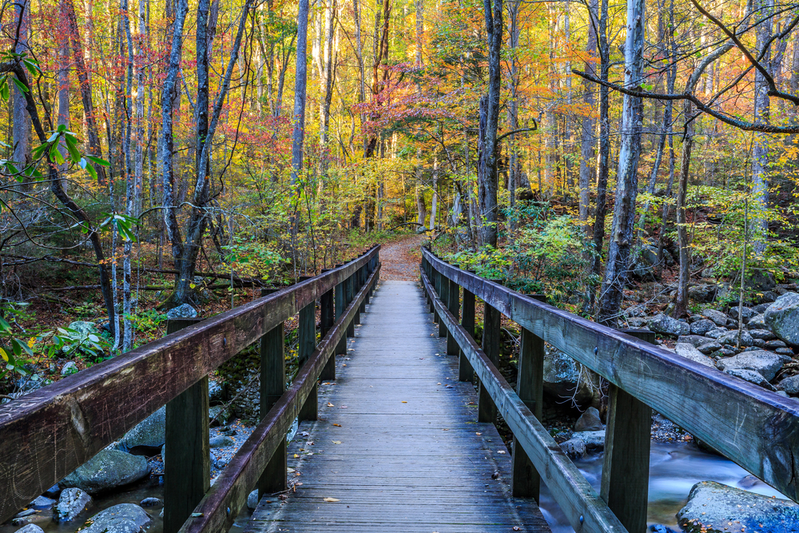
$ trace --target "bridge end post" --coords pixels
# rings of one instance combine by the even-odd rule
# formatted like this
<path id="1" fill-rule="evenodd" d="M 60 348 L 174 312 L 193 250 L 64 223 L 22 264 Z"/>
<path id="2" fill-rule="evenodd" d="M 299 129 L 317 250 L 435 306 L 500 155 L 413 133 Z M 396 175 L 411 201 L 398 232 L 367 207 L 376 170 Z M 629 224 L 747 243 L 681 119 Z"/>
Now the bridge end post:
<path id="1" fill-rule="evenodd" d="M 646 526 L 648 495 L 651 421 L 651 408 L 630 394 L 610 383 L 609 388 L 609 406 L 607 418 L 605 451 L 600 494 L 602 498 L 628 531 L 644 531 Z M 647 330 L 625 330 L 625 333 L 651 343 L 655 341 L 655 334 Z"/>
<path id="2" fill-rule="evenodd" d="M 285 391 L 284 324 L 280 323 L 262 337 L 260 343 L 260 411 L 262 420 Z M 257 484 L 259 499 L 265 495 L 282 491 L 287 488 L 287 451 L 285 437 L 277 448 L 260 477 Z M 263 296 L 267 291 L 262 291 Z"/>
<path id="3" fill-rule="evenodd" d="M 165 503 L 163 532 L 168 533 L 176 533 L 190 516 L 195 507 L 202 499 L 210 486 L 209 406 L 208 379 L 207 375 L 166 404 L 165 448 L 170 460 L 164 461 L 165 481 Z M 170 320 L 167 324 L 167 334 L 174 333 L 203 319 Z"/>

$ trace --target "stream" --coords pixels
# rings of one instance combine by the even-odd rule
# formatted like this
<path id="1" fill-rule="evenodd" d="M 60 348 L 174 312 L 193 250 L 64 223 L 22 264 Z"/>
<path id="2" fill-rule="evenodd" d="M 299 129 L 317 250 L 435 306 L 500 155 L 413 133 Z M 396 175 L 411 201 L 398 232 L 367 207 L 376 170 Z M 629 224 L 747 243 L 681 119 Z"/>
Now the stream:
<path id="1" fill-rule="evenodd" d="M 766 495 L 784 498 L 779 492 L 750 475 L 740 467 L 723 457 L 709 453 L 690 443 L 661 443 L 653 442 L 651 446 L 648 524 L 664 524 L 678 532 L 676 514 L 685 503 L 691 488 L 696 482 L 711 480 Z M 73 533 L 91 516 L 108 507 L 121 503 L 138 503 L 149 496 L 163 499 L 163 484 L 158 476 L 124 491 L 96 500 L 73 523 L 59 524 L 51 521 L 49 509 L 36 514 L 32 522 L 40 526 L 48 533 Z M 573 530 L 546 487 L 542 486 L 540 507 L 553 533 L 572 533 Z M 575 463 L 593 487 L 599 492 L 603 453 L 589 455 Z M 154 519 L 147 533 L 162 533 L 162 520 L 158 517 L 161 507 L 145 509 Z M 245 529 L 251 512 L 244 510 L 230 532 L 239 533 Z M 13 533 L 22 526 L 0 525 L 0 533 Z"/>

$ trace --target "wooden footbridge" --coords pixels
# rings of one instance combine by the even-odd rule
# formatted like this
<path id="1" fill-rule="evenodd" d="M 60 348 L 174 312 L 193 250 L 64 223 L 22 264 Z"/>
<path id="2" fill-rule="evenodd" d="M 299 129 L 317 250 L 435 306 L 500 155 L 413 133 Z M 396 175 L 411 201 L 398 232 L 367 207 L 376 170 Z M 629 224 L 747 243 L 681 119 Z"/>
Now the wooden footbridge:
<path id="1" fill-rule="evenodd" d="M 0 521 L 5 520 L 166 403 L 167 407 L 167 449 L 164 532 L 226 532 L 246 504 L 247 494 L 257 487 L 261 498 L 247 531 L 301 532 L 334 531 L 460 532 L 549 531 L 536 505 L 540 483 L 545 483 L 577 532 L 644 532 L 646 525 L 650 417 L 653 408 L 796 502 L 799 467 L 799 404 L 660 349 L 635 335 L 603 327 L 450 265 L 424 249 L 419 282 L 384 282 L 379 285 L 379 246 L 358 259 L 200 323 L 172 325 L 168 337 L 63 379 L 0 408 Z M 610 399 L 601 492 L 597 494 L 539 423 L 542 405 L 544 341 L 564 351 L 608 381 Z M 208 412 L 208 373 L 256 341 L 260 346 L 261 422 L 213 484 L 209 485 Z M 501 316 L 521 326 L 518 383 L 513 388 L 497 370 Z M 300 369 L 286 389 L 283 324 L 298 315 Z M 515 435 L 508 450 L 492 424 L 499 413 Z M 482 345 L 473 339 L 478 301 L 483 305 Z M 285 435 L 295 419 L 301 419 L 300 434 L 287 446 Z"/>

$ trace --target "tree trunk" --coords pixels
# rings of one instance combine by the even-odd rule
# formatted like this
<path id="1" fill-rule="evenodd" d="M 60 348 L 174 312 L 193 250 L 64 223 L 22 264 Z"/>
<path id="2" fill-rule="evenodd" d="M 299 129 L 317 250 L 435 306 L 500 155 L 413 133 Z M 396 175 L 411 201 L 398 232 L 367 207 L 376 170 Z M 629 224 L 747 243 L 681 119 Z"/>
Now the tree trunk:
<path id="1" fill-rule="evenodd" d="M 430 216 L 428 228 L 430 231 L 434 231 L 436 227 L 436 223 L 438 202 L 438 163 L 437 158 L 435 158 L 432 176 L 432 195 Z"/>
<path id="2" fill-rule="evenodd" d="M 643 114 L 643 103 L 641 98 L 625 95 L 623 104 L 621 138 L 613 223 L 597 321 L 609 325 L 614 325 L 621 310 L 623 291 L 627 278 L 628 261 L 633 238 L 637 189 L 637 170 L 641 147 L 640 144 Z M 624 51 L 625 63 L 625 87 L 640 87 L 643 75 L 643 61 L 645 0 L 629 0 L 627 4 L 627 34 Z"/>
<path id="3" fill-rule="evenodd" d="M 753 244 L 752 248 L 756 256 L 762 256 L 765 251 L 768 231 L 768 223 L 766 214 L 769 198 L 769 178 L 768 174 L 769 160 L 769 135 L 764 133 L 755 133 L 752 148 L 752 195 L 754 199 L 754 213 L 752 226 Z M 765 124 L 769 122 L 770 108 L 770 103 L 768 94 L 769 88 L 765 78 L 760 72 L 756 70 L 755 77 L 755 102 L 755 122 Z M 760 11 L 759 15 L 764 17 L 763 21 L 758 25 L 756 32 L 757 39 L 756 48 L 762 51 L 770 40 L 773 32 L 773 21 L 771 17 L 773 9 L 773 0 L 761 0 L 757 2 Z M 771 60 L 771 51 L 770 46 L 760 61 L 773 74 L 770 68 Z"/>
<path id="4" fill-rule="evenodd" d="M 302 186 L 302 176 L 304 149 L 306 88 L 307 84 L 307 33 L 309 10 L 309 0 L 300 0 L 297 22 L 298 26 L 297 36 L 296 61 L 295 94 L 293 117 L 294 128 L 292 138 L 292 161 L 291 184 L 294 190 L 291 211 L 291 225 L 292 247 L 295 248 L 299 224 L 299 199 Z"/>
<path id="5" fill-rule="evenodd" d="M 583 80 L 584 99 L 588 112 L 582 117 L 581 132 L 581 157 L 579 175 L 579 218 L 583 225 L 587 235 L 590 226 L 588 222 L 590 203 L 590 185 L 591 163 L 594 156 L 595 139 L 593 112 L 595 102 L 593 90 L 593 85 L 587 80 Z M 594 72 L 594 64 L 592 60 L 596 57 L 597 47 L 597 37 L 594 14 L 598 11 L 598 0 L 592 0 L 589 9 L 589 20 L 588 37 L 586 49 L 588 59 L 584 67 L 586 72 Z"/>
<path id="6" fill-rule="evenodd" d="M 510 96 L 508 104 L 508 124 L 511 131 L 519 130 L 519 122 L 518 118 L 519 110 L 518 98 L 519 70 L 518 52 L 520 32 L 519 18 L 520 0 L 512 0 L 508 3 L 509 37 L 510 59 L 508 84 Z M 508 167 L 508 181 L 509 203 L 512 214 L 508 223 L 511 230 L 515 228 L 516 216 L 515 212 L 516 190 L 520 186 L 521 162 L 515 135 L 512 135 L 508 141 L 509 148 Z"/>
<path id="7" fill-rule="evenodd" d="M 13 115 L 12 137 L 14 145 L 12 158 L 20 170 L 27 168 L 32 163 L 31 148 L 31 120 L 26 108 L 26 102 L 25 95 L 11 83 Z M 15 15 L 14 28 L 19 36 L 15 49 L 15 53 L 30 56 L 28 41 L 30 30 L 30 5 L 28 0 L 21 0 L 14 4 Z"/>

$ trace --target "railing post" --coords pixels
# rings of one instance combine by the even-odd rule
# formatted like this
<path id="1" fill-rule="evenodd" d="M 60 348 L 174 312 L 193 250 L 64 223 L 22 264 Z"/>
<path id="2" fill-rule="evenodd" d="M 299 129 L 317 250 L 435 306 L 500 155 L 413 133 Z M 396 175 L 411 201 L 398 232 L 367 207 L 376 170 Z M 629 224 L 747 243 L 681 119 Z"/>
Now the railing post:
<path id="1" fill-rule="evenodd" d="M 483 351 L 495 366 L 499 367 L 500 324 L 501 313 L 486 302 L 484 305 L 484 322 L 482 344 Z M 496 407 L 489 394 L 481 384 L 479 393 L 478 416 L 478 422 L 495 422 L 497 414 Z"/>
<path id="2" fill-rule="evenodd" d="M 321 295 L 320 301 L 321 329 L 320 334 L 323 339 L 332 328 L 335 322 L 334 293 L 335 288 L 330 290 Z M 335 353 L 330 356 L 320 375 L 321 380 L 336 380 L 335 361 Z M 322 273 L 330 271 L 326 269 L 322 271 Z"/>
<path id="3" fill-rule="evenodd" d="M 463 292 L 463 314 L 461 324 L 468 334 L 473 338 L 475 333 L 475 295 L 464 287 Z M 459 380 L 472 382 L 474 378 L 474 371 L 465 353 L 460 349 L 459 358 Z"/>
<path id="4" fill-rule="evenodd" d="M 336 285 L 334 290 L 335 310 L 335 320 L 337 321 L 342 317 L 347 305 L 346 302 L 346 280 Z M 342 337 L 337 346 L 335 354 L 337 355 L 341 354 L 342 355 L 346 354 L 347 344 L 346 335 Z M 336 265 L 336 268 L 340 267 L 342 265 Z"/>
<path id="5" fill-rule="evenodd" d="M 440 297 L 440 281 L 441 275 L 436 269 L 431 267 L 432 275 L 431 279 L 433 290 L 436 296 Z M 441 322 L 438 313 L 431 299 L 431 307 L 433 314 L 433 319 L 434 323 L 438 324 Z"/>
<path id="6" fill-rule="evenodd" d="M 163 532 L 168 533 L 176 533 L 188 518 L 210 487 L 209 405 L 208 377 L 207 375 L 166 404 L 165 450 L 169 459 L 165 461 L 165 503 Z M 202 319 L 180 319 L 167 321 L 167 333 L 173 333 Z"/>
<path id="7" fill-rule="evenodd" d="M 262 420 L 285 392 L 285 384 L 286 378 L 284 348 L 285 344 L 284 333 L 284 324 L 281 322 L 262 337 L 260 343 L 260 411 Z M 260 477 L 257 486 L 259 493 L 259 500 L 263 495 L 284 491 L 287 487 L 287 454 L 286 441 L 284 437 Z M 262 296 L 275 292 L 276 289 L 265 289 L 261 291 Z"/>
<path id="8" fill-rule="evenodd" d="M 445 307 L 449 308 L 449 280 L 443 273 L 439 273 L 439 297 Z M 444 320 L 439 320 L 438 337 L 446 337 L 448 333 L 446 325 Z"/>
<path id="9" fill-rule="evenodd" d="M 368 278 L 367 274 L 366 263 L 358 271 L 359 284 L 358 282 L 359 291 L 366 283 Z M 360 303 L 359 313 L 365 313 L 366 309 L 366 298 Z"/>
<path id="10" fill-rule="evenodd" d="M 455 317 L 456 323 L 459 319 L 460 311 L 460 287 L 457 282 L 450 279 L 448 283 L 448 288 L 447 292 L 448 298 L 448 310 Z M 451 332 L 447 331 L 447 355 L 459 355 L 459 345 Z"/>
<path id="11" fill-rule="evenodd" d="M 543 368 L 545 352 L 544 340 L 522 327 L 518 364 L 517 383 L 517 393 L 520 398 L 533 413 L 536 418 L 541 422 L 543 407 Z M 540 490 L 540 475 L 534 467 L 527 454 L 514 436 L 513 445 L 512 495 L 516 497 L 534 498 L 538 503 Z M 531 296 L 541 301 L 545 301 L 545 296 L 541 295 Z"/>
<path id="12" fill-rule="evenodd" d="M 298 335 L 298 365 L 300 369 L 308 360 L 316 348 L 315 302 L 311 302 L 301 309 L 299 314 Z M 313 390 L 312 390 L 301 409 L 299 415 L 300 421 L 309 420 L 313 421 L 317 419 L 318 401 L 318 385 L 314 384 Z"/>
<path id="13" fill-rule="evenodd" d="M 346 303 L 345 308 L 353 301 L 355 293 L 354 286 L 354 275 L 350 275 L 345 282 L 345 299 Z M 348 325 L 346 331 L 346 337 L 351 338 L 355 336 L 355 327 L 357 316 L 356 312 L 356 318 L 351 321 Z"/>
<path id="14" fill-rule="evenodd" d="M 609 405 L 606 430 L 605 451 L 600 495 L 627 530 L 631 532 L 644 531 L 646 527 L 648 495 L 651 419 L 651 408 L 615 385 L 609 384 Z M 647 330 L 625 330 L 625 333 L 651 343 L 655 341 L 655 334 Z"/>

